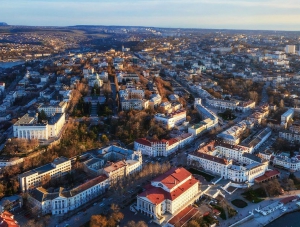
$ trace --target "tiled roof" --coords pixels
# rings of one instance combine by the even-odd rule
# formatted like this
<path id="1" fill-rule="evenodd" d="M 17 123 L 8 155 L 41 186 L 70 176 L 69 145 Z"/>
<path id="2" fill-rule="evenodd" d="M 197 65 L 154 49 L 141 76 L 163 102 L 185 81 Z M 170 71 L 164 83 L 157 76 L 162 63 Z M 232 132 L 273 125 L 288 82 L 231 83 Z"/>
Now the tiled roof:
<path id="1" fill-rule="evenodd" d="M 14 215 L 7 211 L 3 211 L 5 212 L 1 213 L 0 218 L 0 227 L 20 227 L 16 221 L 17 220 L 14 220 L 13 216 Z"/>
<path id="2" fill-rule="evenodd" d="M 205 159 L 215 162 L 225 165 L 229 164 L 228 163 L 226 159 L 222 158 L 216 157 L 212 155 L 207 154 L 195 151 L 196 152 L 191 153 L 191 155 L 199 157 Z"/>
<path id="3" fill-rule="evenodd" d="M 190 172 L 183 168 L 175 168 L 175 167 L 153 180 L 153 182 L 160 182 L 170 189 L 172 189 L 174 186 L 178 184 L 192 175 Z"/>
<path id="4" fill-rule="evenodd" d="M 168 223 L 174 226 L 175 227 L 181 227 L 185 225 L 188 221 L 196 215 L 199 214 L 199 210 L 191 206 L 188 206 L 183 210 L 172 218 Z"/>
<path id="5" fill-rule="evenodd" d="M 164 191 L 162 188 L 152 186 L 152 185 L 145 191 L 140 194 L 139 196 L 141 197 L 145 197 L 149 200 L 154 204 L 158 204 L 162 202 L 167 199 L 172 201 L 179 197 L 181 195 L 194 185 L 199 183 L 199 181 L 193 178 L 193 179 L 188 180 L 188 181 L 181 185 L 171 192 Z"/>

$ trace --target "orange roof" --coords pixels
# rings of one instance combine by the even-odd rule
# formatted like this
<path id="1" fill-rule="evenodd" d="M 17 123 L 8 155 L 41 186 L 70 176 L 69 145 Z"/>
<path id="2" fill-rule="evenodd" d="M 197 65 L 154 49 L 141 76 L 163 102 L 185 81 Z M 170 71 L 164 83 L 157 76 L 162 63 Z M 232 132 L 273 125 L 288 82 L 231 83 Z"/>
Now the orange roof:
<path id="1" fill-rule="evenodd" d="M 170 169 L 170 170 L 163 174 L 153 180 L 153 182 L 160 182 L 166 186 L 167 188 L 172 189 L 173 187 L 189 177 L 193 175 L 190 172 L 183 168 L 174 168 L 176 167 Z"/>
<path id="2" fill-rule="evenodd" d="M 108 172 L 106 173 L 112 172 L 125 166 L 126 166 L 126 163 L 123 161 L 118 161 L 120 162 L 112 163 L 111 165 L 104 168 L 104 171 Z"/>
<path id="3" fill-rule="evenodd" d="M 265 172 L 265 174 L 259 177 L 255 178 L 255 181 L 258 182 L 259 182 L 270 179 L 270 178 L 281 174 L 280 173 L 279 171 L 275 169 L 276 170 L 270 170 Z"/>
<path id="4" fill-rule="evenodd" d="M 14 215 L 7 211 L 4 211 L 0 216 L 0 227 L 21 227 L 17 224 L 16 220 L 13 219 Z"/>
<path id="5" fill-rule="evenodd" d="M 140 194 L 139 196 L 141 197 L 145 197 L 149 200 L 154 204 L 158 204 L 162 202 L 167 199 L 172 201 L 179 197 L 181 195 L 194 185 L 199 183 L 199 181 L 193 178 L 194 179 L 189 179 L 188 181 L 181 185 L 170 193 L 170 192 L 165 191 L 161 188 L 152 186 L 152 185 L 145 191 Z"/>
<path id="6" fill-rule="evenodd" d="M 183 210 L 172 218 L 168 223 L 176 227 L 180 227 L 185 225 L 189 220 L 199 213 L 198 209 L 193 208 L 195 207 L 189 206 Z"/>

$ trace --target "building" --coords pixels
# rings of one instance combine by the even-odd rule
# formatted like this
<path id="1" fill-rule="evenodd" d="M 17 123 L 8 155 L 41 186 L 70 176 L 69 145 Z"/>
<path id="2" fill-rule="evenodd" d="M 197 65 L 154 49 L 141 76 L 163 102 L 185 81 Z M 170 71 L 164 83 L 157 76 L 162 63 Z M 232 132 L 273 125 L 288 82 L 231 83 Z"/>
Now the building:
<path id="1" fill-rule="evenodd" d="M 162 139 L 164 140 L 149 140 L 145 138 L 141 138 L 136 140 L 134 143 L 134 148 L 135 150 L 139 150 L 143 153 L 142 154 L 154 157 L 160 156 L 164 156 L 166 157 L 172 154 L 178 150 L 180 148 L 184 147 L 185 145 L 190 143 L 193 139 L 193 135 L 190 133 L 185 133 L 177 137 L 168 140 Z"/>
<path id="2" fill-rule="evenodd" d="M 38 106 L 38 110 L 39 112 L 44 111 L 45 113 L 48 117 L 52 116 L 57 113 L 65 113 L 67 106 L 67 102 L 61 101 L 63 102 L 61 102 L 57 104 L 52 105 L 48 105 L 44 104 L 39 107 Z"/>
<path id="3" fill-rule="evenodd" d="M 290 158 L 289 155 L 281 154 L 280 155 L 276 155 L 272 161 L 274 166 L 278 166 L 285 169 L 289 170 L 291 172 L 299 171 L 300 169 L 300 155 L 298 155 L 294 157 Z"/>
<path id="4" fill-rule="evenodd" d="M 222 139 L 225 142 L 234 145 L 238 144 L 240 142 L 240 138 L 243 132 L 247 129 L 251 129 L 254 125 L 254 122 L 244 120 L 240 122 L 226 130 L 217 135 L 217 137 Z"/>
<path id="5" fill-rule="evenodd" d="M 158 94 L 152 94 L 150 97 L 149 103 L 149 107 L 154 108 L 158 107 L 160 104 L 162 100 L 160 95 Z"/>
<path id="6" fill-rule="evenodd" d="M 2 155 L 0 157 L 0 165 L 1 169 L 3 167 L 16 165 L 22 163 L 24 160 L 24 158 L 14 157 L 10 157 Z"/>
<path id="7" fill-rule="evenodd" d="M 149 100 L 141 99 L 121 99 L 120 101 L 122 110 L 130 110 L 132 109 L 137 110 L 148 109 L 149 107 Z"/>
<path id="8" fill-rule="evenodd" d="M 216 108 L 222 109 L 227 110 L 225 109 L 235 110 L 239 110 L 243 112 L 245 112 L 255 108 L 255 102 L 253 101 L 248 101 L 244 102 L 235 100 L 227 100 L 214 98 L 208 97 L 206 99 L 207 104 Z"/>
<path id="9" fill-rule="evenodd" d="M 103 148 L 86 152 L 83 156 L 86 161 L 83 162 L 84 167 L 87 172 L 96 175 L 104 174 L 109 178 L 110 184 L 113 184 L 124 177 L 141 171 L 142 167 L 142 155 L 141 151 L 136 151 L 130 150 L 113 145 Z"/>
<path id="10" fill-rule="evenodd" d="M 281 115 L 281 125 L 285 128 L 286 128 L 289 121 L 293 118 L 294 114 L 294 108 L 291 108 L 289 109 L 284 113 Z"/>
<path id="11" fill-rule="evenodd" d="M 5 211 L 0 214 L 0 227 L 20 227 L 20 226 L 16 220 L 14 219 L 14 215 L 11 213 L 7 211 Z"/>
<path id="12" fill-rule="evenodd" d="M 39 187 L 29 192 L 28 197 L 28 201 L 34 209 L 35 207 L 40 211 L 42 215 L 49 214 L 62 216 L 70 211 L 74 210 L 79 207 L 85 204 L 92 199 L 97 197 L 102 194 L 108 189 L 109 185 L 109 178 L 105 175 L 101 175 L 88 181 L 81 185 L 70 190 L 66 190 L 65 188 L 59 188 L 59 191 L 53 192 L 48 191 L 41 187 Z"/>
<path id="13" fill-rule="evenodd" d="M 162 114 L 156 113 L 154 117 L 156 121 L 162 124 L 165 128 L 170 129 L 180 125 L 185 121 L 186 121 L 186 111 L 187 110 L 181 109 L 168 114 Z"/>
<path id="14" fill-rule="evenodd" d="M 295 54 L 296 52 L 296 45 L 286 45 L 285 49 L 285 53 L 288 54 Z"/>
<path id="15" fill-rule="evenodd" d="M 176 214 L 189 205 L 193 203 L 198 200 L 201 194 L 200 186 L 200 182 L 193 178 L 192 174 L 183 168 L 173 168 L 168 171 L 160 176 L 151 181 L 150 185 L 146 187 L 146 190 L 137 196 L 137 203 L 135 209 L 140 212 L 153 218 L 155 223 L 161 224 L 166 218 L 163 214 Z"/>
<path id="16" fill-rule="evenodd" d="M 31 114 L 26 114 L 17 121 L 13 126 L 13 131 L 14 137 L 27 139 L 31 139 L 48 140 L 49 138 L 58 137 L 65 123 L 65 113 L 56 113 L 51 117 L 49 121 L 45 121 L 41 123 L 38 123 L 38 114 L 33 115 Z"/>
<path id="17" fill-rule="evenodd" d="M 229 179 L 236 182 L 245 182 L 254 183 L 255 178 L 264 174 L 268 167 L 268 161 L 263 161 L 258 157 L 250 153 L 250 149 L 246 147 L 238 145 L 232 145 L 225 143 L 213 141 L 201 147 L 198 151 L 191 152 L 188 156 L 188 165 L 189 165 L 197 169 L 201 169 L 212 173 L 220 176 L 225 179 Z"/>
<path id="18" fill-rule="evenodd" d="M 61 177 L 71 172 L 71 160 L 68 159 L 64 157 L 59 157 L 61 158 L 56 158 L 53 162 L 37 168 L 26 172 L 19 175 L 18 177 L 20 186 L 20 190 L 23 192 L 27 191 L 30 189 L 35 188 L 41 186 L 44 179 L 50 177 L 50 179 L 53 179 Z"/>

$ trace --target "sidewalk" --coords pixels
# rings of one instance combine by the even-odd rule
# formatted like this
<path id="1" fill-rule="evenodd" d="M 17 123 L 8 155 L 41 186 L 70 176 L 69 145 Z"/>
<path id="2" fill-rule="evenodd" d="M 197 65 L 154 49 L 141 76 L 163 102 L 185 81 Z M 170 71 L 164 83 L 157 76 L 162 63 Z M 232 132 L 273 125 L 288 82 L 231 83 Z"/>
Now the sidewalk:
<path id="1" fill-rule="evenodd" d="M 229 226 L 247 216 L 248 216 L 250 211 L 254 211 L 254 218 L 240 225 L 241 226 L 245 227 L 262 226 L 274 220 L 284 214 L 279 210 L 276 211 L 266 216 L 259 214 L 255 211 L 254 210 L 260 206 L 261 207 L 265 207 L 277 201 L 279 201 L 284 198 L 300 194 L 300 190 L 295 190 L 280 196 L 272 198 L 268 197 L 263 201 L 257 204 L 253 203 L 247 201 L 248 205 L 247 207 L 241 209 L 237 208 L 238 212 L 239 213 L 235 216 L 227 220 L 223 221 L 220 222 L 220 226 L 225 227 Z M 284 206 L 290 208 L 285 212 L 290 212 L 294 210 L 298 209 L 296 202 L 292 202 L 285 205 Z"/>

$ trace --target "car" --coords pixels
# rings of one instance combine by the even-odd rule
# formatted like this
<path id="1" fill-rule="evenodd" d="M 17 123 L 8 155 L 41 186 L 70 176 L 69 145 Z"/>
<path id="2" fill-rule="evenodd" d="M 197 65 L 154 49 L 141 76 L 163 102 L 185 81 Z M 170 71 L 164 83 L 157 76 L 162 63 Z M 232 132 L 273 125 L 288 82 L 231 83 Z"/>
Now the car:
<path id="1" fill-rule="evenodd" d="M 98 206 L 102 207 L 106 204 L 102 203 Z"/>

